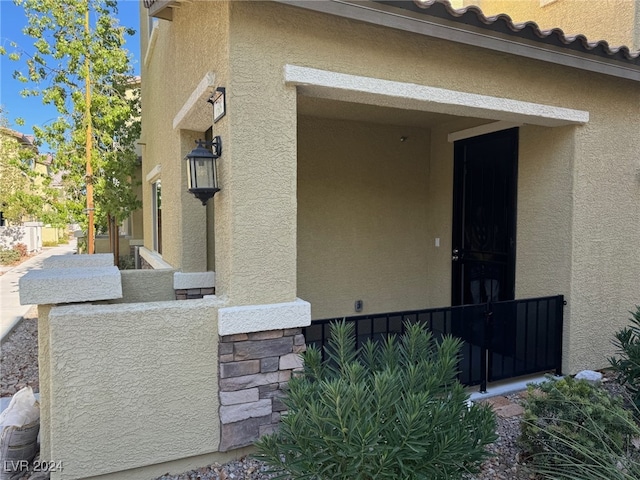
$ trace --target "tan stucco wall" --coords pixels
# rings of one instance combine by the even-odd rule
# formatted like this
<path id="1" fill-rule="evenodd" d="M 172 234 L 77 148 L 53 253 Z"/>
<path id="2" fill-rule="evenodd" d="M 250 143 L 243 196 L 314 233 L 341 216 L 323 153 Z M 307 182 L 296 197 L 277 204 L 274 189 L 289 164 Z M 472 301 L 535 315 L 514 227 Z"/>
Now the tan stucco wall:
<path id="1" fill-rule="evenodd" d="M 588 125 L 550 130 L 522 127 L 518 239 L 518 279 L 516 288 L 519 295 L 562 293 L 569 296 L 566 335 L 565 370 L 573 373 L 577 368 L 605 366 L 613 330 L 626 321 L 626 313 L 638 299 L 639 256 L 630 249 L 640 238 L 637 140 L 640 129 L 638 87 L 632 82 L 449 42 L 265 2 L 233 2 L 220 18 L 209 15 L 210 3 L 194 2 L 177 9 L 167 39 L 159 38 L 156 47 L 170 48 L 179 27 L 183 48 L 179 59 L 168 53 L 169 64 L 185 68 L 169 76 L 175 93 L 158 91 L 175 97 L 166 102 L 180 104 L 206 68 L 214 68 L 220 47 L 203 41 L 186 30 L 188 18 L 194 31 L 225 32 L 226 11 L 230 16 L 228 71 L 221 84 L 227 87 L 227 114 L 216 126 L 216 134 L 222 135 L 225 149 L 219 162 L 222 190 L 215 198 L 216 219 L 215 248 L 218 292 L 234 304 L 270 303 L 294 300 L 297 287 L 308 280 L 296 277 L 297 254 L 296 129 L 296 88 L 283 83 L 283 67 L 289 64 L 587 111 L 591 114 Z M 450 268 L 450 234 L 446 226 L 451 206 L 446 194 L 433 188 L 428 193 L 430 201 L 446 207 L 434 214 L 429 242 L 428 274 L 430 279 Z M 430 187 L 449 185 L 452 146 L 443 144 L 445 136 L 459 125 L 432 130 Z M 162 128 L 153 135 L 166 134 L 157 142 L 167 146 L 155 152 L 158 157 L 179 148 L 177 135 L 167 128 L 173 109 L 152 107 Z M 429 301 L 448 300 L 449 289 L 431 284 L 428 288 Z M 621 258 L 597 249 L 599 237 L 605 243 L 621 244 Z M 430 247 L 435 236 L 442 238 L 440 250 Z M 154 72 L 165 80 L 168 75 L 159 68 Z M 600 224 L 608 227 L 606 232 L 592 226 Z M 598 277 L 607 287 L 593 284 Z M 540 237 L 537 228 L 549 229 Z M 197 59 L 209 59 L 206 67 Z M 189 236 L 190 230 L 175 235 Z M 179 226 L 176 221 L 166 231 Z"/>
<path id="2" fill-rule="evenodd" d="M 201 132 L 181 131 L 173 128 L 173 120 L 206 73 L 211 71 L 215 74 L 216 82 L 223 86 L 228 75 L 227 50 L 227 5 L 223 2 L 197 2 L 197 5 L 185 4 L 178 9 L 185 15 L 175 15 L 172 22 L 160 20 L 156 28 L 154 42 L 147 42 L 146 9 L 143 9 L 142 56 L 147 55 L 147 46 L 153 47 L 143 67 L 143 77 L 159 79 L 142 83 L 143 127 L 141 142 L 143 146 L 142 193 L 144 201 L 144 238 L 146 248 L 153 249 L 151 198 L 151 184 L 145 178 L 156 165 L 161 166 L 162 194 L 162 255 L 164 260 L 173 266 L 184 271 L 207 271 L 206 262 L 202 260 L 206 255 L 207 210 L 187 189 L 185 156 L 195 145 L 194 139 L 204 138 L 204 132 L 210 125 L 203 128 Z M 201 32 L 208 32 L 204 38 Z M 188 235 L 180 235 L 184 230 Z"/>
<path id="3" fill-rule="evenodd" d="M 574 175 L 573 264 L 572 287 L 570 296 L 571 314 L 570 347 L 576 368 L 582 368 L 590 364 L 599 352 L 613 353 L 610 333 L 628 323 L 629 313 L 640 301 L 640 149 L 637 142 L 640 129 L 640 87 L 630 90 L 625 82 L 610 81 L 606 95 L 593 95 L 590 101 L 594 121 L 577 131 Z M 584 81 L 585 91 L 594 92 L 600 88 L 593 77 Z"/>
<path id="4" fill-rule="evenodd" d="M 220 431 L 218 413 L 218 341 L 216 315 L 219 304 L 212 300 L 199 300 L 111 305 L 81 305 L 53 307 L 49 315 L 49 338 L 50 458 L 63 463 L 65 469 L 52 475 L 52 479 L 70 479 L 85 478 L 88 472 L 96 476 L 216 452 L 218 447 Z"/>
<path id="5" fill-rule="evenodd" d="M 153 270 L 121 270 L 122 288 L 123 298 L 114 301 L 111 303 L 125 303 L 148 302 L 166 301 L 175 300 L 175 291 L 173 287 L 174 274 L 174 270 L 164 269 L 155 269 Z"/>
<path id="6" fill-rule="evenodd" d="M 611 46 L 625 45 L 634 50 L 640 49 L 640 16 L 640 0 L 549 0 L 545 1 L 539 0 L 464 0 L 464 5 L 478 5 L 486 16 L 506 13 L 516 22 L 534 21 L 543 29 L 560 28 L 568 35 L 584 34 L 590 41 L 606 40 Z"/>
<path id="7" fill-rule="evenodd" d="M 298 295 L 311 303 L 313 319 L 354 315 L 354 301 L 363 300 L 363 313 L 425 308 L 430 304 L 427 292 L 427 246 L 429 239 L 427 225 L 430 208 L 427 201 L 430 133 L 424 129 L 302 117 L 298 121 Z"/>

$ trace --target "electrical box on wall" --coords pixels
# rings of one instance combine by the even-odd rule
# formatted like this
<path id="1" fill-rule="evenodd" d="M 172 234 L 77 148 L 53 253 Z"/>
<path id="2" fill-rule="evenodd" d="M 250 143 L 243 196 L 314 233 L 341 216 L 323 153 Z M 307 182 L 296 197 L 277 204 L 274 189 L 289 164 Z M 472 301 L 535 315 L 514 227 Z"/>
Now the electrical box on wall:
<path id="1" fill-rule="evenodd" d="M 356 300 L 355 303 L 355 311 L 357 312 L 361 312 L 363 309 L 363 301 L 361 300 Z"/>

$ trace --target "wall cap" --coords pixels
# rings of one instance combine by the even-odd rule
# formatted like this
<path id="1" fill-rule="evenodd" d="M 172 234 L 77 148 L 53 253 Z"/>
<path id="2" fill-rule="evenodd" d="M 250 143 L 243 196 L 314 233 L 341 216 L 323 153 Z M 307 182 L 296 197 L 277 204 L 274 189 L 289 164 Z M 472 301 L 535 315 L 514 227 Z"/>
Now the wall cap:
<path id="1" fill-rule="evenodd" d="M 304 327 L 311 325 L 311 308 L 310 303 L 300 299 L 291 302 L 272 304 L 229 307 L 221 308 L 218 312 L 218 331 L 221 336 L 272 330 Z"/>
<path id="2" fill-rule="evenodd" d="M 123 297 L 120 272 L 116 266 L 105 267 L 51 268 L 39 270 L 31 270 L 19 279 L 19 292 L 21 305 L 41 304 L 55 304 L 117 299 Z"/>
<path id="3" fill-rule="evenodd" d="M 90 255 L 86 254 L 76 255 L 57 255 L 46 258 L 43 261 L 43 269 L 60 268 L 75 268 L 98 267 L 109 267 L 113 266 L 113 254 L 107 253 L 105 254 L 96 254 Z"/>
<path id="4" fill-rule="evenodd" d="M 206 272 L 176 272 L 174 275 L 173 284 L 173 288 L 177 290 L 179 289 L 202 288 L 211 288 L 215 287 L 215 272 L 211 271 Z"/>

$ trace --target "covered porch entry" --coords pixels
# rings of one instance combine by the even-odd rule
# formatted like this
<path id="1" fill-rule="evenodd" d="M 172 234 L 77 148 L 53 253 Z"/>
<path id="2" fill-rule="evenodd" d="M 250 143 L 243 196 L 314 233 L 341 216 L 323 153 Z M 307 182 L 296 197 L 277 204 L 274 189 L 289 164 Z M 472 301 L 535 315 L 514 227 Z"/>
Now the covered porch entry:
<path id="1" fill-rule="evenodd" d="M 285 69 L 286 82 L 297 87 L 298 164 L 297 296 L 311 302 L 313 325 L 306 330 L 307 341 L 312 342 L 324 320 L 336 318 L 399 318 L 397 313 L 434 311 L 459 306 L 479 318 L 473 326 L 467 321 L 453 322 L 447 333 L 456 334 L 480 349 L 492 345 L 495 328 L 484 328 L 487 308 L 511 312 L 541 298 L 554 297 L 553 305 L 543 307 L 557 313 L 558 296 L 568 292 L 570 269 L 571 171 L 574 126 L 588 121 L 587 112 L 424 86 L 318 70 L 288 65 Z M 503 242 L 507 252 L 500 282 L 500 293 L 492 298 L 492 282 L 482 282 L 479 298 L 475 299 L 470 276 L 471 264 L 480 262 L 463 243 L 456 244 L 470 218 L 469 209 L 483 201 L 468 199 L 456 214 L 454 193 L 460 182 L 456 174 L 456 149 L 467 141 L 510 131 L 516 137 L 513 178 L 510 233 Z M 553 350 L 562 351 L 562 317 L 552 322 Z M 479 372 L 489 357 L 476 353 L 467 356 Z M 531 367 L 513 368 L 497 376 L 530 373 Z M 560 370 L 556 356 L 545 369 Z M 482 379 L 473 373 L 467 383 L 482 384 Z M 483 174 L 482 163 L 476 163 L 474 175 Z M 500 187 L 485 186 L 486 192 L 499 191 Z M 506 306 L 517 299 L 519 307 Z"/>

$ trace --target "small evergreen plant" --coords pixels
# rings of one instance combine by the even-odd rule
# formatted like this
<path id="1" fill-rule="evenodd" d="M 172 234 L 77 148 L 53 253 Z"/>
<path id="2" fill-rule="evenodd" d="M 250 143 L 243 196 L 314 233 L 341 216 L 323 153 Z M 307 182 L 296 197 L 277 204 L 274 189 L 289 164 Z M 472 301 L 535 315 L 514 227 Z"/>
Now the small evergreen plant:
<path id="1" fill-rule="evenodd" d="M 640 409 L 640 306 L 636 306 L 636 312 L 630 312 L 632 316 L 630 320 L 632 324 L 617 332 L 613 343 L 617 350 L 620 357 L 612 357 L 608 359 L 616 375 L 618 381 L 626 388 L 632 399 L 635 405 L 636 409 Z"/>
<path id="2" fill-rule="evenodd" d="M 640 438 L 640 431 L 630 412 L 624 409 L 620 398 L 611 396 L 606 390 L 585 380 L 576 380 L 570 376 L 560 380 L 551 380 L 539 386 L 529 386 L 528 394 L 524 403 L 525 412 L 521 427 L 520 443 L 528 457 L 533 470 L 543 478 L 591 480 L 639 479 L 640 467 L 636 445 Z"/>
<path id="3" fill-rule="evenodd" d="M 494 415 L 489 406 L 468 404 L 468 396 L 456 377 L 460 340 L 447 336 L 438 342 L 421 325 L 406 325 L 406 333 L 399 339 L 392 335 L 380 343 L 368 341 L 360 351 L 356 350 L 352 324 L 343 321 L 332 325 L 330 345 L 327 349 L 328 361 L 323 363 L 319 349 L 310 347 L 304 355 L 304 371 L 289 381 L 286 403 L 289 412 L 282 417 L 279 431 L 257 441 L 258 455 L 274 469 L 293 479 L 359 480 L 380 479 L 460 479 L 479 470 L 481 463 L 490 455 L 484 447 L 496 440 Z"/>

